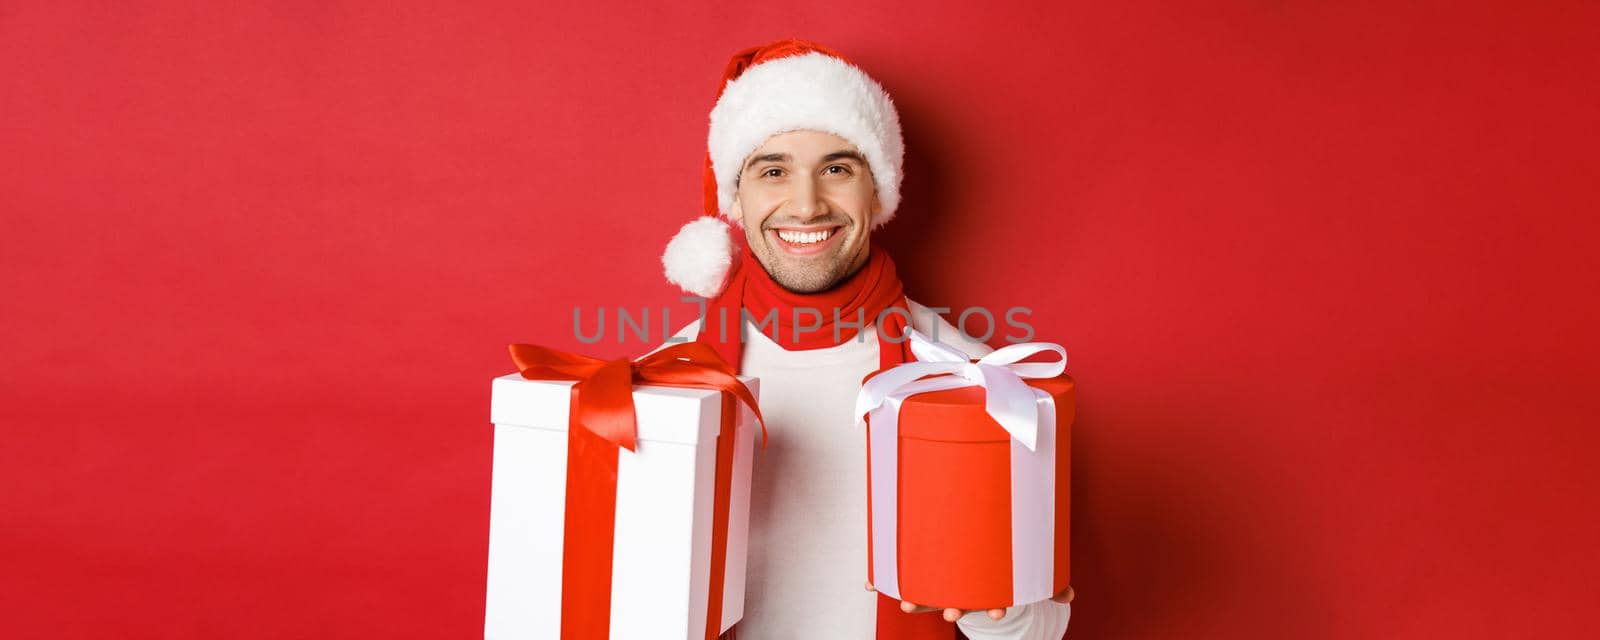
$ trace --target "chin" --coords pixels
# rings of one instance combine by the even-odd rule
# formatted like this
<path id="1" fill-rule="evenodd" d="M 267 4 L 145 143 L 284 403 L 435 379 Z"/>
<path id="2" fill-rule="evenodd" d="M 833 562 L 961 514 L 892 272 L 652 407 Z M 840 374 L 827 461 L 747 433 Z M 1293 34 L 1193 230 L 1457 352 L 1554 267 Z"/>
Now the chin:
<path id="1" fill-rule="evenodd" d="M 799 293 L 815 293 L 832 289 L 842 278 L 838 276 L 841 272 L 838 258 L 831 261 L 812 264 L 798 265 L 793 261 L 787 261 L 779 271 L 779 274 L 774 274 L 774 280 L 789 291 Z"/>

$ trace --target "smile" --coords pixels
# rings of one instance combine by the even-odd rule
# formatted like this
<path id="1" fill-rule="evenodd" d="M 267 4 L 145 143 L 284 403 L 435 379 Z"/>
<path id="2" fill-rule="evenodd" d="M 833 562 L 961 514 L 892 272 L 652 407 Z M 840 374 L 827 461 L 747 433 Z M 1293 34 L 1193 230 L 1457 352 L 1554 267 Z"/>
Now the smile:
<path id="1" fill-rule="evenodd" d="M 835 244 L 842 227 L 835 226 L 822 228 L 795 228 L 773 229 L 768 230 L 769 237 L 775 240 L 775 244 L 789 253 L 799 255 L 818 253 Z"/>

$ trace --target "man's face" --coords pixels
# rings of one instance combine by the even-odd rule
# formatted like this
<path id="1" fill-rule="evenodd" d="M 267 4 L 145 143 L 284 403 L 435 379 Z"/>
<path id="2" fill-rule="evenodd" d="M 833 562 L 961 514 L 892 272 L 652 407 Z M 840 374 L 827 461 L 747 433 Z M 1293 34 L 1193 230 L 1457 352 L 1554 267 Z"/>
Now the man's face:
<path id="1" fill-rule="evenodd" d="M 733 213 L 742 222 L 748 243 L 757 259 L 780 285 L 793 292 L 810 293 L 827 290 L 857 271 L 867 261 L 871 218 L 880 209 L 874 181 L 866 160 L 851 143 L 833 134 L 807 129 L 776 134 L 746 158 L 739 180 Z"/>

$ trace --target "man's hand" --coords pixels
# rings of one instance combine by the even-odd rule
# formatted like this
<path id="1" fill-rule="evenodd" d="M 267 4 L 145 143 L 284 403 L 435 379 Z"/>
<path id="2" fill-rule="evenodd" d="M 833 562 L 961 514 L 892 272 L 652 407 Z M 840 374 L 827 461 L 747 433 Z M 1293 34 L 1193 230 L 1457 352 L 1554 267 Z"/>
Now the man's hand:
<path id="1" fill-rule="evenodd" d="M 901 610 L 908 613 L 919 613 L 943 610 L 943 617 L 946 621 L 955 622 L 965 614 L 984 610 L 978 609 L 967 610 L 955 608 L 917 605 L 908 601 L 901 601 Z M 1052 601 L 1065 604 L 1070 602 L 1076 596 L 1073 588 L 1069 585 L 1062 591 L 1051 598 Z M 994 620 L 999 620 L 1005 616 L 1006 608 L 993 608 L 987 610 L 987 615 Z M 865 583 L 865 588 L 869 591 L 876 591 L 870 581 Z"/>

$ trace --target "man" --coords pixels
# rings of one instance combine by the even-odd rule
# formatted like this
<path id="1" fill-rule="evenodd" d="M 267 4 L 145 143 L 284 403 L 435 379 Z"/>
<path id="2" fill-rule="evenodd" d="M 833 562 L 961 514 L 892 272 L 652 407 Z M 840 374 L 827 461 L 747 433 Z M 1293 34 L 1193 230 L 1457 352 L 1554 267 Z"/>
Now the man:
<path id="1" fill-rule="evenodd" d="M 671 341 L 698 340 L 709 344 L 744 373 L 762 379 L 760 402 L 771 436 L 754 469 L 745 616 L 733 630 L 748 640 L 800 638 L 918 640 L 1060 640 L 1070 618 L 1071 587 L 1050 600 L 1003 609 L 968 611 L 927 603 L 896 602 L 863 586 L 867 563 L 865 434 L 851 416 L 857 389 L 869 372 L 913 359 L 905 338 L 908 326 L 977 356 L 990 352 L 929 309 L 906 298 L 888 254 L 870 242 L 872 229 L 891 219 L 899 202 L 903 148 L 897 112 L 881 86 L 830 48 L 790 38 L 737 53 L 726 72 L 723 90 L 712 112 L 705 184 L 706 216 L 689 224 L 670 242 L 662 259 L 668 279 L 709 300 L 703 318 L 680 330 Z M 719 213 L 743 229 L 746 247 L 736 253 Z M 950 504 L 950 518 L 962 518 L 961 504 Z"/>

